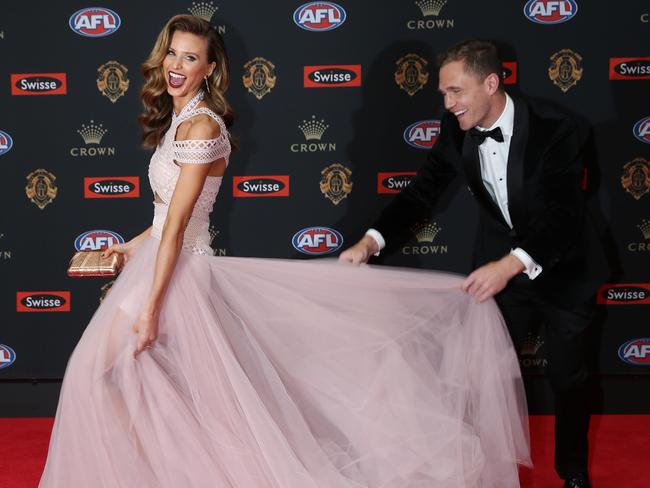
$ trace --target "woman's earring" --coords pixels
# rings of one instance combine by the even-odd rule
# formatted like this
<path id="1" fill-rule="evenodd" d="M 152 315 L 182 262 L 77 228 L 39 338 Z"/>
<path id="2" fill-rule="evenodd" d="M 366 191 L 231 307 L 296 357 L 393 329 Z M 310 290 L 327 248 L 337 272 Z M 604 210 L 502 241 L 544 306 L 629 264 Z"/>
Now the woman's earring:
<path id="1" fill-rule="evenodd" d="M 205 83 L 206 87 L 208 93 L 210 93 L 210 89 L 209 84 L 207 77 L 208 76 L 204 76 Z"/>

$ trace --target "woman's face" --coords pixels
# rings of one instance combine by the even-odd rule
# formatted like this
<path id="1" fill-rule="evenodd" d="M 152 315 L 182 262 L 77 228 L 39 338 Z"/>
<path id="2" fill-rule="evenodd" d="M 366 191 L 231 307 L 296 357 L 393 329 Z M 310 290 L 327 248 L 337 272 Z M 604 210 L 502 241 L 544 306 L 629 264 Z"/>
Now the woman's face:
<path id="1" fill-rule="evenodd" d="M 167 84 L 167 92 L 173 97 L 185 97 L 189 95 L 193 95 L 204 81 L 204 76 L 210 76 L 215 67 L 215 62 L 209 63 L 207 53 L 207 39 L 188 32 L 176 31 L 173 35 L 168 51 L 163 62 L 163 69 Z"/>

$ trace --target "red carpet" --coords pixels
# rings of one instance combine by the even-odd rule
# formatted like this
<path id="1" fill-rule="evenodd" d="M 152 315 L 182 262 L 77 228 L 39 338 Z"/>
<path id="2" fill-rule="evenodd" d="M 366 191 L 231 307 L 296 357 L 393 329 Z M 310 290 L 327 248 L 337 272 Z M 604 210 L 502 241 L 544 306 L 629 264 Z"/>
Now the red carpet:
<path id="1" fill-rule="evenodd" d="M 645 470 L 650 459 L 650 415 L 610 415 L 593 417 L 591 431 L 591 473 L 594 488 L 635 488 L 650 487 L 650 478 Z M 0 418 L 0 488 L 36 488 L 46 455 L 52 423 L 52 418 Z M 553 470 L 553 453 L 552 436 L 553 416 L 532 416 L 531 421 L 531 433 L 534 470 L 522 470 L 522 488 L 557 488 L 563 485 Z"/>

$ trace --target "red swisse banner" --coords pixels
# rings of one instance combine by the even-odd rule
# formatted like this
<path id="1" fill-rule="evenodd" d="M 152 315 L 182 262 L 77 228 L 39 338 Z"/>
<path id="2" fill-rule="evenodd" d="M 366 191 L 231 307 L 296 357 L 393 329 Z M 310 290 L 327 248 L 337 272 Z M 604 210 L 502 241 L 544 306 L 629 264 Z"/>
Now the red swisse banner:
<path id="1" fill-rule="evenodd" d="M 65 95 L 67 92 L 67 82 L 66 73 L 32 73 L 28 74 L 11 74 L 11 91 L 12 95 Z"/>
<path id="2" fill-rule="evenodd" d="M 614 304 L 618 305 L 637 304 L 650 304 L 650 283 L 629 283 L 627 284 L 604 284 L 599 290 L 597 298 L 597 303 L 610 305 Z"/>
<path id="3" fill-rule="evenodd" d="M 70 312 L 70 291 L 18 291 L 16 297 L 16 308 L 17 312 Z"/>
<path id="4" fill-rule="evenodd" d="M 350 87 L 356 87 L 361 86 L 361 65 L 322 65 L 320 66 L 304 66 L 304 87 L 311 88 L 327 88 Z"/>
<path id="5" fill-rule="evenodd" d="M 510 62 L 502 62 L 503 72 L 503 82 L 505 85 L 516 84 L 517 82 L 517 62 L 514 61 Z"/>
<path id="6" fill-rule="evenodd" d="M 237 176 L 233 177 L 233 197 L 288 197 L 290 188 L 289 181 L 289 175 L 268 175 L 264 176 Z"/>
<path id="7" fill-rule="evenodd" d="M 650 57 L 623 57 L 621 58 L 610 58 L 609 69 L 609 79 L 614 80 L 650 79 Z"/>
<path id="8" fill-rule="evenodd" d="M 416 174 L 416 172 L 379 172 L 377 180 L 377 192 L 381 194 L 391 194 L 400 193 L 410 182 Z"/>
<path id="9" fill-rule="evenodd" d="M 114 177 L 84 177 L 84 198 L 138 198 L 140 195 L 140 181 L 138 176 L 116 176 Z"/>

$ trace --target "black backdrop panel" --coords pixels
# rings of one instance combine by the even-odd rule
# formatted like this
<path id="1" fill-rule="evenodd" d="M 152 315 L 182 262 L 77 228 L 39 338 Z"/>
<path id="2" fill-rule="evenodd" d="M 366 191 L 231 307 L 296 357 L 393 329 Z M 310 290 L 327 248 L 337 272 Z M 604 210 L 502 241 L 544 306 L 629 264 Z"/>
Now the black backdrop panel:
<path id="1" fill-rule="evenodd" d="M 217 255 L 306 258 L 291 242 L 296 232 L 309 227 L 328 227 L 340 233 L 346 246 L 358 239 L 378 212 L 424 160 L 435 135 L 443 107 L 437 91 L 436 53 L 451 44 L 467 37 L 492 38 L 500 44 L 508 69 L 508 90 L 557 102 L 590 121 L 594 129 L 594 147 L 589 159 L 588 190 L 595 216 L 602 225 L 616 273 L 603 290 L 602 318 L 594 344 L 601 373 L 649 374 L 648 320 L 650 225 L 650 147 L 648 50 L 642 40 L 649 38 L 648 2 L 631 0 L 614 5 L 586 0 L 560 0 L 468 2 L 460 0 L 395 1 L 341 0 L 297 11 L 303 1 L 227 1 L 10 2 L 0 13 L 0 196 L 2 200 L 0 230 L 0 379 L 61 378 L 70 354 L 98 304 L 106 279 L 69 279 L 64 272 L 78 237 L 80 246 L 100 246 L 121 238 L 129 239 L 151 224 L 152 208 L 147 178 L 148 152 L 140 148 L 140 132 L 136 118 L 141 109 L 138 92 L 143 80 L 138 69 L 153 45 L 157 33 L 171 15 L 199 8 L 224 35 L 231 58 L 232 83 L 227 95 L 238 116 L 233 132 L 242 148 L 233 155 L 213 216 Z M 433 216 L 414 231 L 412 243 L 382 258 L 382 263 L 468 273 L 477 211 L 471 195 L 463 189 L 450 195 Z M 305 68 L 332 65 L 358 72 L 351 86 L 306 87 Z M 244 87 L 245 65 L 257 57 L 273 64 L 274 87 L 259 97 Z M 545 365 L 543 332 L 531 329 L 530 341 L 521 353 L 525 373 L 540 373 Z M 263 176 L 283 183 L 283 194 L 252 197 L 246 191 Z M 321 192 L 320 182 L 340 174 L 353 184 L 348 194 L 332 183 L 328 197 Z M 97 81 L 101 67 L 129 70 L 106 78 L 107 91 L 118 97 L 113 101 L 99 91 Z M 112 185 L 128 185 L 128 191 L 117 198 L 97 198 Z M 51 84 L 54 90 L 25 96 L 26 88 L 40 82 Z M 524 15 L 532 11 L 537 22 Z"/>

